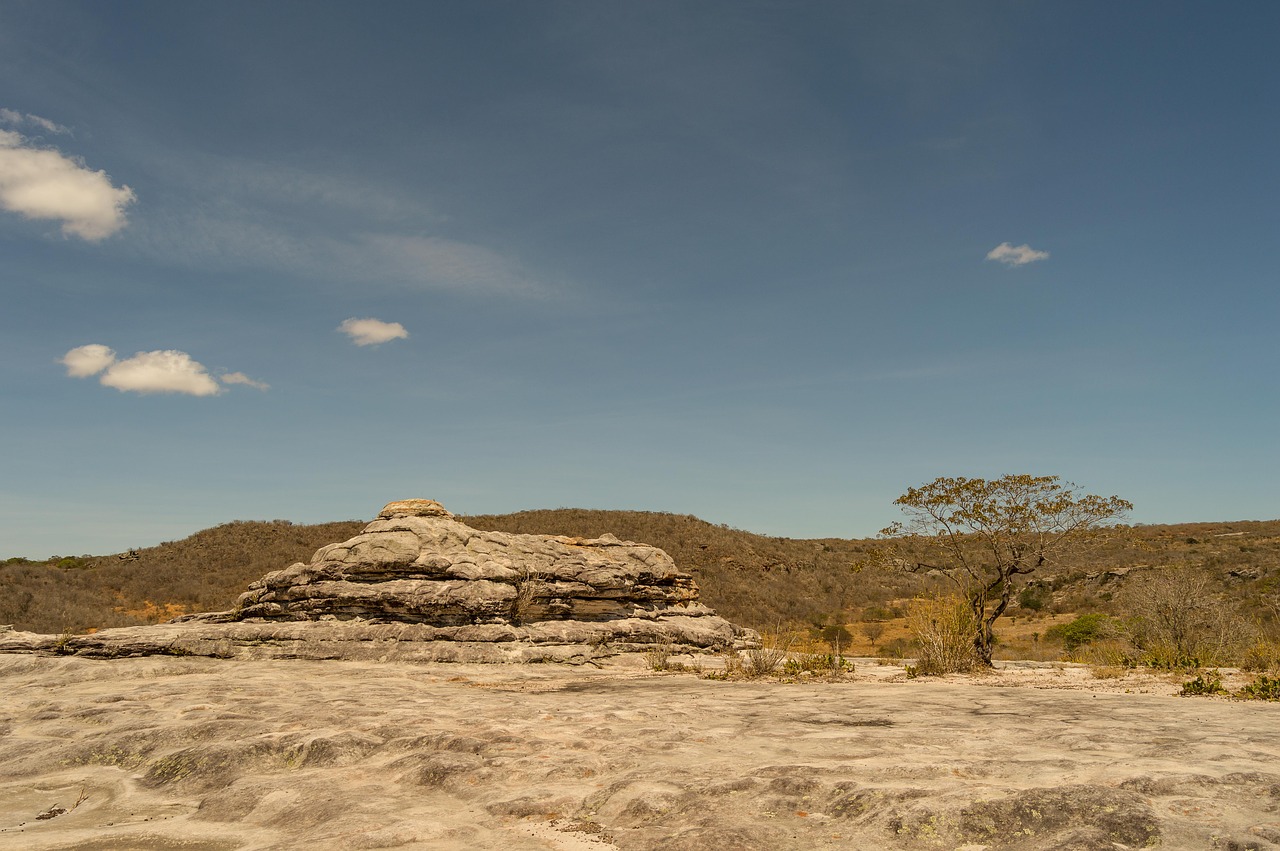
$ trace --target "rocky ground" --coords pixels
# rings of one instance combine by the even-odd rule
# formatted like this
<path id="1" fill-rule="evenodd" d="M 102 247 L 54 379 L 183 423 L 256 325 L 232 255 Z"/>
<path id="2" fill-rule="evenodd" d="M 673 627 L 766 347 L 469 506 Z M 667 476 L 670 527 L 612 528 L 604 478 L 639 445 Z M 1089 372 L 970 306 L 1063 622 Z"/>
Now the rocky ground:
<path id="1" fill-rule="evenodd" d="M 1135 674 L 1096 680 L 1081 666 L 1020 664 L 983 678 L 908 681 L 900 668 L 865 662 L 843 682 L 714 681 L 687 674 L 653 674 L 634 656 L 592 666 L 172 658 L 90 659 L 0 655 L 0 849 L 466 849 L 918 849 L 1280 848 L 1280 704 L 1176 697 L 1172 681 Z"/>

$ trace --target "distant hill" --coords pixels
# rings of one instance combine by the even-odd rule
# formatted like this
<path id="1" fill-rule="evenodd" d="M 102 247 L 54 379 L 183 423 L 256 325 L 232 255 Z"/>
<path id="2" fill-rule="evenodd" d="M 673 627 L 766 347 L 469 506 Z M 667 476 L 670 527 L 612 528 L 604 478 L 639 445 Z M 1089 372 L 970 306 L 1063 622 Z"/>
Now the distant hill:
<path id="1" fill-rule="evenodd" d="M 913 575 L 855 566 L 871 551 L 874 541 L 837 539 L 801 540 L 757 535 L 686 515 L 652 512 L 557 509 L 458 518 L 475 528 L 509 532 L 597 537 L 605 533 L 661 547 L 698 580 L 705 602 L 730 620 L 760 629 L 851 621 L 885 611 L 894 602 L 924 590 L 930 581 Z M 39 562 L 17 559 L 0 562 L 0 623 L 31 631 L 55 633 L 155 622 L 186 612 L 227 610 L 250 582 L 271 571 L 310 558 L 317 548 L 359 534 L 365 520 L 299 526 L 285 521 L 237 521 L 204 530 L 182 540 L 122 554 Z M 1244 601 L 1280 583 L 1280 522 L 1275 520 L 1128 527 L 1108 544 L 1037 574 L 1049 605 L 1059 611 L 1106 610 L 1118 578 L 1106 573 L 1118 567 L 1141 568 L 1185 564 L 1210 568 L 1224 589 Z"/>

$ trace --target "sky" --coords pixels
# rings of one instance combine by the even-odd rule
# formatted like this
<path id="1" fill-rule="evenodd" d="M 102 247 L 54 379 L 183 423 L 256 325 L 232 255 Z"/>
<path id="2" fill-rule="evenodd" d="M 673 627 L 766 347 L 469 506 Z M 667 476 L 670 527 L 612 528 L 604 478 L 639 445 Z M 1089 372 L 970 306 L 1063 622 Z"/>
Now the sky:
<path id="1" fill-rule="evenodd" d="M 227 521 L 369 519 L 389 500 L 424 496 L 467 514 L 564 507 L 669 511 L 772 536 L 867 537 L 898 518 L 895 497 L 938 476 L 1051 475 L 1134 503 L 1133 523 L 1280 518 L 1280 311 L 1275 258 L 1280 217 L 1280 67 L 1274 59 L 1280 4 L 1178 2 L 619 0 L 536 1 L 118 3 L 4 0 L 0 23 L 0 557 L 111 553 L 173 540 Z"/>

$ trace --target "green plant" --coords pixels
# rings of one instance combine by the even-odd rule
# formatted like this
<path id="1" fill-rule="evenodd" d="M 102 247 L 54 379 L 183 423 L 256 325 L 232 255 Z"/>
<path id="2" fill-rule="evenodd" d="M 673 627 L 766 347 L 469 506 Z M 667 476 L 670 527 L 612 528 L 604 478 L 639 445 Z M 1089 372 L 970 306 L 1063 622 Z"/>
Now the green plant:
<path id="1" fill-rule="evenodd" d="M 1179 694 L 1184 696 L 1229 694 L 1223 683 L 1221 673 L 1216 669 L 1198 675 L 1193 679 L 1184 683 Z"/>
<path id="2" fill-rule="evenodd" d="M 1174 671 L 1194 671 L 1202 667 L 1202 663 L 1199 657 L 1188 656 L 1178 653 L 1175 649 L 1164 646 L 1159 646 L 1143 653 L 1141 660 L 1143 665 L 1157 670 Z"/>
<path id="3" fill-rule="evenodd" d="M 819 631 L 819 638 L 832 648 L 832 652 L 839 653 L 841 648 L 847 647 L 852 642 L 852 636 L 843 623 L 833 623 L 823 626 Z"/>
<path id="4" fill-rule="evenodd" d="M 1037 584 L 1024 587 L 1017 597 L 1019 607 L 1037 612 L 1041 611 L 1051 600 L 1051 591 L 1042 585 Z"/>
<path id="5" fill-rule="evenodd" d="M 1070 653 L 1083 645 L 1112 635 L 1114 631 L 1111 618 L 1103 614 L 1094 612 L 1081 615 L 1071 622 L 1052 626 L 1045 633 L 1045 639 L 1061 641 L 1065 650 Z"/>
<path id="6" fill-rule="evenodd" d="M 1280 677 L 1270 677 L 1264 674 L 1258 676 L 1251 682 L 1240 688 L 1233 696 L 1243 699 L 1275 701 L 1280 701 Z"/>

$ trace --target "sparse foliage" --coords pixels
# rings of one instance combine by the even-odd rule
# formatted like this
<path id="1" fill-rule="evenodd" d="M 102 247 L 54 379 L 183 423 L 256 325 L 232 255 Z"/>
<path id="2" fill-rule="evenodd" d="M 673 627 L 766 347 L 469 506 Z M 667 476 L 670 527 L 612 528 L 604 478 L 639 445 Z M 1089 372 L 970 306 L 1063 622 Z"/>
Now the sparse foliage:
<path id="1" fill-rule="evenodd" d="M 748 650 L 746 656 L 746 672 L 752 676 L 761 676 L 773 673 L 780 667 L 790 652 L 792 646 L 795 642 L 796 635 L 777 630 L 772 636 L 765 636 L 761 647 Z"/>
<path id="2" fill-rule="evenodd" d="M 670 659 L 674 652 L 674 649 L 670 643 L 651 646 L 644 654 L 646 662 L 651 670 L 660 672 L 668 670 L 670 666 Z"/>
<path id="3" fill-rule="evenodd" d="M 1021 577 L 1035 572 L 1123 517 L 1133 506 L 1118 496 L 1077 495 L 1073 485 L 1053 476 L 1008 475 L 995 480 L 944 477 L 909 490 L 895 501 L 907 518 L 883 530 L 881 535 L 891 546 L 891 556 L 898 565 L 912 572 L 941 574 L 957 583 L 974 616 L 973 650 L 980 664 L 990 667 L 994 637 L 994 625 L 1013 600 Z"/>
<path id="4" fill-rule="evenodd" d="M 917 661 L 914 667 L 919 674 L 935 675 L 969 672 L 979 665 L 973 640 L 976 621 L 973 611 L 967 600 L 957 596 L 940 596 L 917 598 L 912 604 L 908 614 L 908 624 L 918 646 Z"/>
<path id="5" fill-rule="evenodd" d="M 1177 568 L 1151 572 L 1134 581 L 1124 592 L 1123 607 L 1130 616 L 1126 625 L 1129 638 L 1141 652 L 1144 663 L 1163 668 L 1196 667 L 1202 664 L 1223 664 L 1238 656 L 1254 637 L 1254 630 L 1230 605 L 1213 592 L 1209 579 L 1203 570 Z"/>

